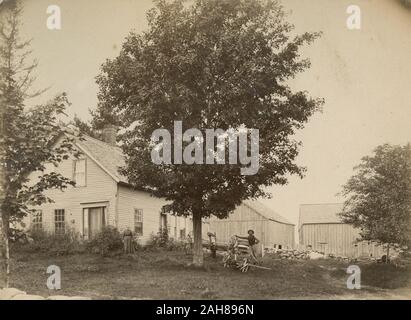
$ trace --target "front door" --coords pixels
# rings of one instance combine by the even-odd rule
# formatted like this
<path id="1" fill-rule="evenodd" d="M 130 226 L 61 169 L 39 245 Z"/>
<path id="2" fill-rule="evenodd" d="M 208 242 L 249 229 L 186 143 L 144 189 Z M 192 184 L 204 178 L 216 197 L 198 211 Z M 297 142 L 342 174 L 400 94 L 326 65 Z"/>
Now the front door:
<path id="1" fill-rule="evenodd" d="M 161 213 L 160 216 L 160 232 L 164 232 L 162 231 L 167 230 L 168 226 L 167 221 L 167 215 Z"/>
<path id="2" fill-rule="evenodd" d="M 105 225 L 105 207 L 96 207 L 94 208 L 90 208 L 84 209 L 83 214 L 84 212 L 84 234 L 88 236 L 89 239 L 91 239 L 97 235 L 102 229 Z"/>

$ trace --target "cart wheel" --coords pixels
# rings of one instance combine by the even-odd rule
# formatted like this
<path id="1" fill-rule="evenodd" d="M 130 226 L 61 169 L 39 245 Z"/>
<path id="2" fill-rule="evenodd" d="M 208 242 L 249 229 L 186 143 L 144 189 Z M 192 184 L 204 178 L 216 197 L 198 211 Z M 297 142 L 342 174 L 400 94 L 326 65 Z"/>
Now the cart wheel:
<path id="1" fill-rule="evenodd" d="M 241 271 L 241 272 L 245 273 L 249 270 L 249 266 L 246 266 L 242 268 Z"/>
<path id="2" fill-rule="evenodd" d="M 230 259 L 230 255 L 226 253 L 223 258 L 223 265 L 225 268 L 229 268 L 230 266 L 230 262 L 229 264 Z"/>
<path id="3" fill-rule="evenodd" d="M 249 266 L 248 259 L 244 259 L 243 263 L 240 266 L 240 268 L 241 272 L 245 273 L 246 272 L 249 270 Z"/>

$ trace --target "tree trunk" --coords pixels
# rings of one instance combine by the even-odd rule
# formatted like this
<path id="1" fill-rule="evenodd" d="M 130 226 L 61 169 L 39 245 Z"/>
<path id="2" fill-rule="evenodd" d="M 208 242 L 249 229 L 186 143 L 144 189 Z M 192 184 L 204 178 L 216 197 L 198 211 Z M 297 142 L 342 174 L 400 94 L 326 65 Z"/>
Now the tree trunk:
<path id="1" fill-rule="evenodd" d="M 390 247 L 391 246 L 387 245 L 387 250 L 386 259 L 386 263 L 389 263 L 389 259 Z"/>
<path id="2" fill-rule="evenodd" d="M 203 266 L 203 258 L 202 237 L 202 223 L 201 214 L 197 213 L 193 213 L 193 235 L 194 239 L 193 256 L 193 264 L 196 266 Z"/>
<path id="3" fill-rule="evenodd" d="M 5 287 L 7 288 L 9 283 L 10 265 L 10 260 L 9 239 L 9 220 L 7 214 L 1 211 L 2 227 L 1 225 L 2 231 L 2 238 L 4 247 L 2 248 L 3 250 L 4 263 L 5 279 Z"/>

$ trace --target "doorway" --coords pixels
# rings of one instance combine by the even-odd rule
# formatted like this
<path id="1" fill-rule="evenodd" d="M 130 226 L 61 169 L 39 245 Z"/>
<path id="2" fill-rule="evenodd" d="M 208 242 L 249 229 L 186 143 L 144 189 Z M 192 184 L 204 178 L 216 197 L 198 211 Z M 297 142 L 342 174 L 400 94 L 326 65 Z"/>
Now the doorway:
<path id="1" fill-rule="evenodd" d="M 83 233 L 86 238 L 91 239 L 95 237 L 102 230 L 105 225 L 105 207 L 95 207 L 91 208 L 83 208 Z"/>

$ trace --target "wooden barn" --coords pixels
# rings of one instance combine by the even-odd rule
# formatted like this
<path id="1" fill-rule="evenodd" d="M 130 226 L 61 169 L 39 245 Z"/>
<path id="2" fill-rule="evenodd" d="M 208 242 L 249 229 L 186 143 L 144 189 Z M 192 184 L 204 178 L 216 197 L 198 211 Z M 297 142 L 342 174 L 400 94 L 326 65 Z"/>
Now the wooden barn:
<path id="1" fill-rule="evenodd" d="M 295 225 L 290 222 L 286 219 L 272 210 L 268 208 L 258 201 L 245 201 L 226 219 L 218 219 L 214 217 L 210 219 L 209 230 L 216 233 L 217 243 L 227 243 L 233 235 L 246 236 L 249 229 L 254 230 L 256 236 L 264 247 L 287 248 L 293 248 L 295 243 L 294 240 L 294 231 Z"/>
<path id="2" fill-rule="evenodd" d="M 304 204 L 300 206 L 299 219 L 299 243 L 302 248 L 311 248 L 316 251 L 348 257 L 354 258 L 361 257 L 381 257 L 385 252 L 384 248 L 378 244 L 366 241 L 358 242 L 359 234 L 359 230 L 348 224 L 343 223 L 338 215 L 342 210 L 344 204 L 338 203 L 332 204 Z"/>

